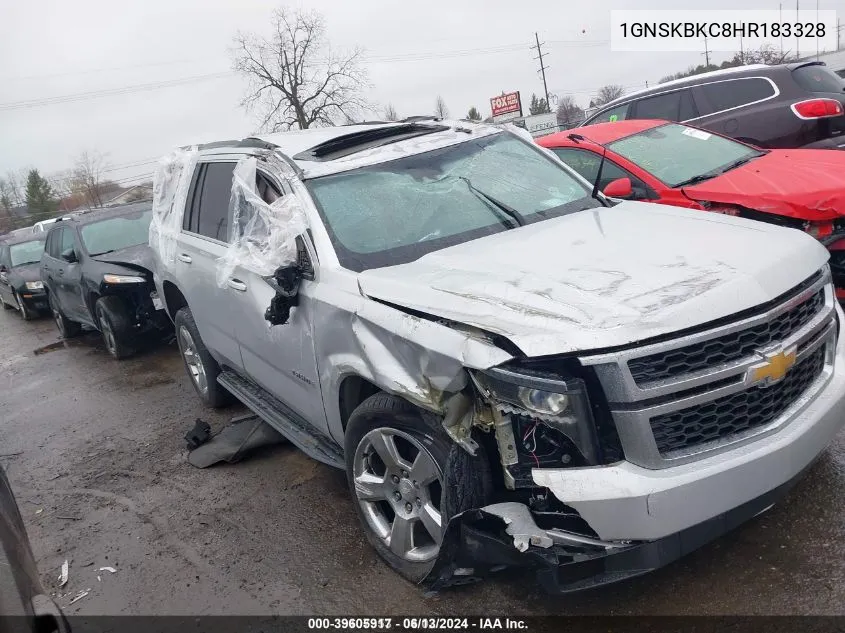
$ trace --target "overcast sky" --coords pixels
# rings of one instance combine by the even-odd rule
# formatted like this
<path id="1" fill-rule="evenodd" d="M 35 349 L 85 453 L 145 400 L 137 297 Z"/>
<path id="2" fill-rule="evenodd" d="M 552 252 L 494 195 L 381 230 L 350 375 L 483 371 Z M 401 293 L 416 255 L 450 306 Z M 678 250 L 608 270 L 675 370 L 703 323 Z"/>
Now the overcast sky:
<path id="1" fill-rule="evenodd" d="M 124 180 L 153 171 L 153 160 L 177 145 L 246 136 L 255 131 L 256 119 L 240 107 L 244 83 L 230 71 L 229 47 L 237 30 L 266 33 L 272 9 L 283 4 L 269 0 L 6 0 L 0 3 L 0 172 L 34 166 L 47 174 L 69 168 L 82 150 L 102 151 L 115 169 L 108 175 Z M 698 53 L 612 53 L 609 40 L 610 9 L 778 8 L 778 2 L 766 0 L 592 0 L 585 2 L 542 0 L 429 0 L 424 3 L 371 0 L 313 0 L 286 5 L 319 10 L 326 18 L 328 38 L 335 50 L 360 46 L 366 50 L 370 101 L 393 104 L 401 116 L 433 113 L 436 96 L 442 94 L 452 116 L 464 116 L 472 104 L 489 116 L 489 98 L 504 91 L 520 90 L 526 103 L 532 92 L 543 92 L 533 46 L 535 30 L 546 44 L 549 91 L 558 94 L 573 94 L 582 106 L 603 84 L 618 83 L 632 90 L 704 60 Z M 819 0 L 820 9 L 834 9 L 845 17 L 845 0 Z M 62 96 L 63 102 L 23 108 L 19 103 Z M 137 86 L 147 88 L 93 98 L 88 94 Z M 802 9 L 815 9 L 815 0 L 802 0 Z M 710 60 L 719 63 L 731 54 L 715 53 Z M 784 3 L 794 10 L 793 0 Z"/>

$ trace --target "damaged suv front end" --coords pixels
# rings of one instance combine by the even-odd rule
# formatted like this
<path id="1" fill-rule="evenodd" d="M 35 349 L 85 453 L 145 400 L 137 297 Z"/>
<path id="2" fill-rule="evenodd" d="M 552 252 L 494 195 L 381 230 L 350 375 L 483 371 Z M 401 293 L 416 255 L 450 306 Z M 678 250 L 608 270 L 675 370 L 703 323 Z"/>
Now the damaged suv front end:
<path id="1" fill-rule="evenodd" d="M 506 490 L 525 493 L 526 501 L 497 503 L 464 513 L 451 521 L 449 537 L 461 543 L 459 556 L 441 560 L 431 580 L 435 586 L 447 586 L 507 564 L 536 568 L 541 584 L 550 591 L 567 592 L 637 576 L 674 561 L 771 507 L 787 492 L 841 428 L 843 396 L 842 346 L 838 344 L 839 310 L 826 267 L 787 294 L 731 320 L 634 347 L 538 361 L 519 361 L 473 375 L 477 396 L 497 442 Z"/>

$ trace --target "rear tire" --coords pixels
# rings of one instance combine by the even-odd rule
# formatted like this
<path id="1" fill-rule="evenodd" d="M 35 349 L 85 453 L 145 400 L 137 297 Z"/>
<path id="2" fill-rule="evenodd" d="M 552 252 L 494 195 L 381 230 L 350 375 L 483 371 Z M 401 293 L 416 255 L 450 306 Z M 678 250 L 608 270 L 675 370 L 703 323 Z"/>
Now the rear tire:
<path id="1" fill-rule="evenodd" d="M 69 339 L 78 336 L 81 331 L 81 327 L 79 323 L 72 321 L 65 316 L 58 305 L 52 294 L 48 294 L 48 301 L 53 318 L 62 339 Z"/>
<path id="2" fill-rule="evenodd" d="M 124 302 L 117 296 L 107 296 L 99 298 L 95 305 L 95 315 L 106 349 L 113 358 L 120 360 L 128 357 L 135 353 L 136 349 L 132 337 L 132 321 Z"/>
<path id="3" fill-rule="evenodd" d="M 443 539 L 449 519 L 463 511 L 488 504 L 492 486 L 489 465 L 481 445 L 477 457 L 472 457 L 450 439 L 442 428 L 439 417 L 422 410 L 399 397 L 379 392 L 367 399 L 353 411 L 348 423 L 345 438 L 347 477 L 355 508 L 368 540 L 388 565 L 409 581 L 419 584 L 431 573 L 442 547 L 451 547 Z"/>
<path id="4" fill-rule="evenodd" d="M 217 382 L 217 377 L 221 371 L 219 364 L 215 361 L 202 341 L 190 308 L 184 307 L 177 311 L 174 320 L 177 341 L 186 371 L 193 387 L 205 405 L 212 408 L 221 408 L 233 402 L 233 396 Z"/>

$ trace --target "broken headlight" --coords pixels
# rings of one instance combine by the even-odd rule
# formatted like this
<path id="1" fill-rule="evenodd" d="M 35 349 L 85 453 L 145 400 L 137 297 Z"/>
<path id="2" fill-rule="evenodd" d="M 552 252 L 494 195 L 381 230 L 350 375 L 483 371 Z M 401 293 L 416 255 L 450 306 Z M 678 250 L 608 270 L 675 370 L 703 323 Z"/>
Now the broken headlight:
<path id="1" fill-rule="evenodd" d="M 517 443 L 523 435 L 526 424 L 541 425 L 558 432 L 566 438 L 581 455 L 581 462 L 587 464 L 597 464 L 596 433 L 585 383 L 579 378 L 561 378 L 544 375 L 524 373 L 501 368 L 494 368 L 475 374 L 477 384 L 486 392 L 486 396 L 501 413 L 512 417 L 516 427 Z M 532 432 L 531 440 L 537 435 Z M 566 452 L 562 445 L 561 451 Z"/>

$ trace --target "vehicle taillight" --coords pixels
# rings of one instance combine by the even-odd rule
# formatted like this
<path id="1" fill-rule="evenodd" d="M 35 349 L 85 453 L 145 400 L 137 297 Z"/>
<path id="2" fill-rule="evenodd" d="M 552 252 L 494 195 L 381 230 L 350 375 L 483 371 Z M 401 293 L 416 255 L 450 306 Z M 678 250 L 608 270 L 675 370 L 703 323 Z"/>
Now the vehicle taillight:
<path id="1" fill-rule="evenodd" d="M 799 102 L 791 105 L 791 107 L 796 116 L 802 119 L 813 119 L 840 116 L 845 112 L 841 102 L 835 99 L 819 98 Z"/>
<path id="2" fill-rule="evenodd" d="M 830 221 L 826 222 L 806 222 L 803 229 L 810 235 L 818 239 L 827 237 L 833 234 L 834 228 L 833 222 Z"/>

